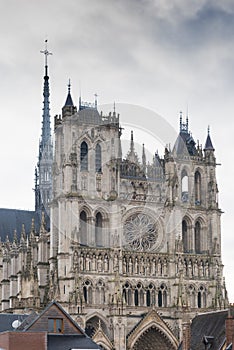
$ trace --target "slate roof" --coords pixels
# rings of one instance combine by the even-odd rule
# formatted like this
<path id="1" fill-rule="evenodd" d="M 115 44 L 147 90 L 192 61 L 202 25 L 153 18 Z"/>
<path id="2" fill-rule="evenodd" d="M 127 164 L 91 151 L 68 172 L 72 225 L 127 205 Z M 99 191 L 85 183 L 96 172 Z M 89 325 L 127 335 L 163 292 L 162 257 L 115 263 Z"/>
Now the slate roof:
<path id="1" fill-rule="evenodd" d="M 206 141 L 204 150 L 213 150 L 214 152 L 214 148 L 209 134 L 208 135 Z"/>
<path id="2" fill-rule="evenodd" d="M 197 315 L 192 321 L 191 328 L 191 350 L 198 350 L 205 349 L 204 338 L 205 337 L 209 339 L 209 337 L 213 337 L 212 344 L 207 345 L 207 349 L 212 350 L 220 350 L 225 343 L 226 338 L 225 331 L 225 321 L 228 316 L 228 310 L 224 310 L 218 311 Z M 181 343 L 177 350 L 182 350 L 182 345 Z M 231 315 L 234 316 L 234 310 L 231 308 Z"/>
<path id="3" fill-rule="evenodd" d="M 69 91 L 66 99 L 65 106 L 73 106 L 73 101 L 70 93 Z"/>
<path id="4" fill-rule="evenodd" d="M 13 331 L 15 328 L 12 327 L 12 323 L 17 320 L 20 322 L 22 322 L 29 316 L 27 315 L 18 314 L 0 313 L 0 332 L 9 331 Z"/>
<path id="5" fill-rule="evenodd" d="M 174 153 L 177 155 L 188 155 L 188 154 L 192 156 L 196 155 L 197 151 L 195 146 L 196 144 L 193 138 L 190 133 L 183 131 L 181 131 L 178 136 L 175 143 L 173 150 L 173 154 Z"/>
<path id="6" fill-rule="evenodd" d="M 96 344 L 93 340 L 85 335 L 63 335 L 57 334 L 59 335 L 53 334 L 54 335 L 50 334 L 47 336 L 47 349 L 50 350 L 60 350 L 81 349 L 96 349 L 98 350 L 102 348 Z"/>
<path id="7" fill-rule="evenodd" d="M 6 236 L 8 235 L 10 241 L 12 241 L 14 232 L 16 229 L 18 238 L 19 240 L 22 229 L 22 224 L 24 224 L 26 233 L 29 233 L 31 228 L 32 221 L 33 217 L 35 221 L 35 227 L 37 234 L 39 231 L 40 226 L 40 222 L 39 215 L 34 211 L 23 210 L 15 209 L 10 209 L 0 208 L 0 236 L 2 241 L 5 241 Z"/>

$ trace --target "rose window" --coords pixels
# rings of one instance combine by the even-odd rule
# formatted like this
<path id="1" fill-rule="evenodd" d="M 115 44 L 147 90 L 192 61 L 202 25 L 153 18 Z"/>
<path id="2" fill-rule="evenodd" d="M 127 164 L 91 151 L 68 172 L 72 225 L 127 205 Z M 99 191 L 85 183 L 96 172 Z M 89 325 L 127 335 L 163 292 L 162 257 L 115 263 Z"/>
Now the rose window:
<path id="1" fill-rule="evenodd" d="M 145 214 L 140 213 L 130 216 L 132 217 L 128 218 L 124 225 L 124 245 L 128 248 L 138 251 L 151 251 L 157 249 L 160 243 L 159 238 L 160 234 L 157 222 L 156 222 L 149 216 Z"/>

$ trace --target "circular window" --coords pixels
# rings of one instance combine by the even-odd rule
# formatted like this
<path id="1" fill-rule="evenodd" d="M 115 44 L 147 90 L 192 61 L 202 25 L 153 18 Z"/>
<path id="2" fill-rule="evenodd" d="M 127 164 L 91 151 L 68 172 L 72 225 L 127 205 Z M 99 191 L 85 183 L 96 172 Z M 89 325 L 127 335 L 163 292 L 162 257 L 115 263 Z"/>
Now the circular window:
<path id="1" fill-rule="evenodd" d="M 124 226 L 124 244 L 126 248 L 138 251 L 154 251 L 159 248 L 162 242 L 163 237 L 162 232 L 159 227 L 158 222 L 148 215 L 142 213 L 138 213 L 131 216 L 125 221 Z"/>

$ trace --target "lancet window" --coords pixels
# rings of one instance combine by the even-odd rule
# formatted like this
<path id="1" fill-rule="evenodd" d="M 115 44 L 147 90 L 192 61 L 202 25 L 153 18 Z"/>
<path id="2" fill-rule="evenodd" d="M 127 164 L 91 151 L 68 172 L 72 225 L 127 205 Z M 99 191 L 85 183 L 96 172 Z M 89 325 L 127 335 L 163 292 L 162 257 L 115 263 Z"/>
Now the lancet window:
<path id="1" fill-rule="evenodd" d="M 99 143 L 96 145 L 95 152 L 95 168 L 97 173 L 101 173 L 102 171 L 102 160 L 101 147 Z"/>
<path id="2" fill-rule="evenodd" d="M 80 165 L 81 171 L 87 171 L 88 169 L 88 146 L 86 142 L 84 140 L 81 144 L 80 151 Z"/>
<path id="3" fill-rule="evenodd" d="M 99 211 L 96 215 L 95 222 L 95 241 L 97 246 L 102 246 L 103 244 L 103 229 L 102 231 L 103 225 L 103 218 L 101 213 Z"/>
<path id="4" fill-rule="evenodd" d="M 195 253 L 199 253 L 198 254 L 202 252 L 201 246 L 202 242 L 201 231 L 201 225 L 199 221 L 198 220 L 195 224 L 194 233 L 195 249 Z"/>
<path id="5" fill-rule="evenodd" d="M 85 211 L 83 211 L 85 210 L 81 211 L 80 216 L 80 224 L 81 240 L 81 244 L 87 245 L 87 215 Z"/>
<path id="6" fill-rule="evenodd" d="M 195 187 L 195 203 L 196 205 L 200 205 L 201 203 L 201 175 L 199 171 L 196 171 L 195 174 L 195 179 L 194 177 L 195 183 L 194 182 Z"/>
<path id="7" fill-rule="evenodd" d="M 182 202 L 188 202 L 189 197 L 189 193 L 188 178 L 187 171 L 185 169 L 182 171 L 181 180 L 181 198 Z"/>

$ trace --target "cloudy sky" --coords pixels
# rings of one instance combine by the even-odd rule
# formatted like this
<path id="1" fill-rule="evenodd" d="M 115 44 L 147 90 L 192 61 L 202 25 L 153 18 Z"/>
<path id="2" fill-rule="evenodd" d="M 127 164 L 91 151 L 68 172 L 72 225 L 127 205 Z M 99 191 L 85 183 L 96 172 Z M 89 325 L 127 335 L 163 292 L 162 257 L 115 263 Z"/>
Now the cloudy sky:
<path id="1" fill-rule="evenodd" d="M 77 103 L 80 91 L 84 100 L 92 101 L 96 92 L 100 104 L 127 103 L 151 109 L 163 117 L 174 130 L 178 130 L 179 112 L 188 110 L 189 118 L 189 126 L 194 138 L 204 144 L 209 124 L 218 163 L 223 164 L 216 169 L 218 173 L 220 206 L 224 212 L 222 217 L 223 255 L 224 269 L 230 300 L 234 303 L 234 281 L 233 277 L 234 263 L 233 254 L 234 172 L 233 138 L 234 128 L 234 5 L 233 0 L 173 0 L 46 0 L 0 0 L 0 75 L 1 79 L 0 90 L 1 109 L 0 152 L 1 171 L 0 176 L 0 207 L 30 209 L 34 207 L 33 188 L 34 167 L 37 160 L 42 111 L 43 65 L 43 55 L 39 53 L 44 47 L 44 39 L 48 38 L 49 50 L 54 53 L 49 58 L 49 68 L 51 96 L 51 117 L 60 113 L 66 97 L 68 79 L 71 78 L 73 99 Z M 145 140 L 146 147 L 152 148 Z"/>

